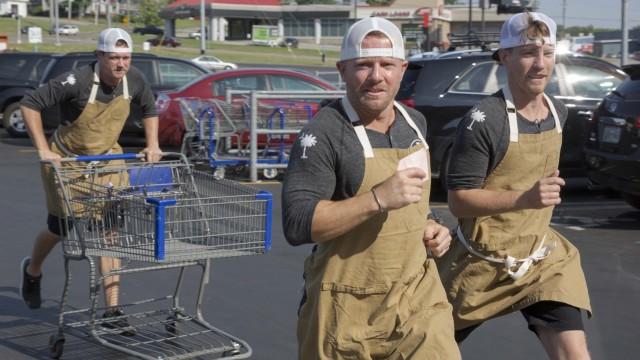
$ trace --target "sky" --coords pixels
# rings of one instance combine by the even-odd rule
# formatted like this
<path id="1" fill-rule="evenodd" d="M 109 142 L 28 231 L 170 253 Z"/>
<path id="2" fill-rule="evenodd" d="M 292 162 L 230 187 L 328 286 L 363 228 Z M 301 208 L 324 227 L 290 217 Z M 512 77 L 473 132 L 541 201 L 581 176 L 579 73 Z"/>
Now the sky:
<path id="1" fill-rule="evenodd" d="M 538 11 L 545 13 L 554 19 L 558 25 L 563 25 L 563 3 L 566 2 L 566 27 L 592 25 L 597 28 L 621 29 L 621 8 L 622 0 L 538 0 Z M 630 28 L 640 25 L 640 0 L 627 0 L 627 25 Z M 468 3 L 469 0 L 459 0 L 458 3 Z M 472 0 L 474 5 L 479 3 L 479 0 Z M 495 9 L 495 5 L 491 8 Z"/>
<path id="2" fill-rule="evenodd" d="M 620 29 L 622 16 L 621 11 L 622 0 L 538 0 L 539 4 L 538 11 L 545 13 L 554 19 L 558 25 L 562 25 L 563 21 L 563 2 L 566 1 L 566 27 L 592 25 L 598 28 L 603 28 Z M 627 0 L 627 26 L 630 28 L 640 25 L 640 0 Z"/>

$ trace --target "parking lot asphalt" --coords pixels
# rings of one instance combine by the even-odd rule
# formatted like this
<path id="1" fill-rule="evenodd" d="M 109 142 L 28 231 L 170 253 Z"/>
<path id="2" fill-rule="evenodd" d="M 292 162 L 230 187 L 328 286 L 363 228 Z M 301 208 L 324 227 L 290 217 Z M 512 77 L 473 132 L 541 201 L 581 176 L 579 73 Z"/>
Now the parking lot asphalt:
<path id="1" fill-rule="evenodd" d="M 640 301 L 640 212 L 606 191 L 593 191 L 586 188 L 584 179 L 571 179 L 563 194 L 563 204 L 557 207 L 552 221 L 555 227 L 579 248 L 590 291 L 594 316 L 585 323 L 592 359 L 635 359 L 640 352 L 639 332 L 640 314 L 637 310 Z M 58 246 L 44 264 L 43 305 L 40 310 L 28 310 L 18 295 L 19 269 L 20 260 L 29 253 L 35 236 L 45 225 L 45 209 L 36 154 L 27 139 L 11 139 L 0 129 L 0 226 L 2 236 L 0 243 L 0 359 L 49 359 L 48 338 L 55 330 L 63 278 L 62 251 Z M 276 183 L 255 184 L 274 194 L 273 249 L 266 255 L 213 260 L 211 279 L 204 296 L 204 316 L 214 325 L 247 341 L 254 349 L 253 359 L 296 359 L 295 325 L 302 281 L 301 276 L 303 261 L 311 246 L 291 247 L 286 243 L 282 234 L 280 215 L 280 185 Z M 528 331 L 521 315 L 516 313 L 488 322 L 475 331 L 461 347 L 464 359 L 524 359 L 545 359 L 544 352 L 532 333 Z M 150 296 L 166 295 L 172 292 L 177 271 L 167 270 L 123 277 L 120 302 L 126 303 Z M 129 359 L 123 355 L 90 342 L 84 336 L 67 336 L 63 359 Z M 71 267 L 73 276 L 70 303 L 79 308 L 88 304 L 88 278 L 86 262 L 74 262 Z M 182 304 L 189 308 L 195 299 L 195 274 L 188 272 Z M 442 193 L 433 196 L 433 206 L 450 226 L 455 221 L 448 212 Z"/>

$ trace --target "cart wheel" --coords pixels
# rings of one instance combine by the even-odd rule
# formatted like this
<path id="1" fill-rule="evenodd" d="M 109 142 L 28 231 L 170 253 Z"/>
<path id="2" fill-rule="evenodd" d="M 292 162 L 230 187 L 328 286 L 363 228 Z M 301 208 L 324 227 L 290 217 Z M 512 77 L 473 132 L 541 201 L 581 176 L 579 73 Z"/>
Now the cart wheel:
<path id="1" fill-rule="evenodd" d="M 274 168 L 268 168 L 263 170 L 263 176 L 267 179 L 271 180 L 276 178 L 278 175 L 278 169 Z"/>
<path id="2" fill-rule="evenodd" d="M 177 334 L 176 320 L 177 320 L 176 316 L 174 315 L 170 315 L 165 323 L 165 329 L 169 335 L 174 336 Z"/>
<path id="3" fill-rule="evenodd" d="M 228 350 L 224 352 L 223 352 L 222 356 L 224 357 L 228 356 L 232 356 L 240 354 L 241 352 L 240 350 L 241 346 L 239 343 L 235 342 L 232 341 L 233 350 Z"/>
<path id="4" fill-rule="evenodd" d="M 225 178 L 225 174 L 226 172 L 224 167 L 216 167 L 213 174 L 214 178 L 220 180 Z"/>
<path id="5" fill-rule="evenodd" d="M 49 343 L 50 355 L 53 359 L 58 359 L 62 356 L 64 348 L 64 344 L 65 340 L 64 338 L 59 338 L 55 335 L 51 335 L 49 339 Z"/>

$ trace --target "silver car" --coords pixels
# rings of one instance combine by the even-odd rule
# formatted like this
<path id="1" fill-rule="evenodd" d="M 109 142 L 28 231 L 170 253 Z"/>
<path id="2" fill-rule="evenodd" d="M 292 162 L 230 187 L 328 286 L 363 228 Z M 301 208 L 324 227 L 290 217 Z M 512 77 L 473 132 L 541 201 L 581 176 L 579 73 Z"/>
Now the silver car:
<path id="1" fill-rule="evenodd" d="M 210 70 L 217 71 L 222 70 L 237 69 L 237 65 L 233 63 L 225 62 L 212 55 L 202 55 L 191 60 L 193 62 Z"/>

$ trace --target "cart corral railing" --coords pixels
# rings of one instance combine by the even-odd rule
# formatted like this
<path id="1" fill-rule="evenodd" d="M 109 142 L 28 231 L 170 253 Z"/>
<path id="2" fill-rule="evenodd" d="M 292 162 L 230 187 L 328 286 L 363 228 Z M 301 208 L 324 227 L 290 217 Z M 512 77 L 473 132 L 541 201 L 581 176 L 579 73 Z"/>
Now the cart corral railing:
<path id="1" fill-rule="evenodd" d="M 278 164 L 258 163 L 258 134 L 273 135 L 278 135 L 295 134 L 299 133 L 300 129 L 262 129 L 258 128 L 258 115 L 257 111 L 259 101 L 266 99 L 288 99 L 292 100 L 299 99 L 334 99 L 343 97 L 346 93 L 345 91 L 250 91 L 250 106 L 251 110 L 250 123 L 250 179 L 254 182 L 258 180 L 258 169 L 276 168 L 286 168 L 288 164 L 276 163 Z M 241 92 L 236 92 L 232 90 L 230 95 L 237 94 L 241 94 Z"/>
<path id="2" fill-rule="evenodd" d="M 250 180 L 258 181 L 258 170 L 262 168 L 265 178 L 274 178 L 279 169 L 285 169 L 288 162 L 288 152 L 300 130 L 307 124 L 326 101 L 340 98 L 345 95 L 345 91 L 255 91 L 227 89 L 225 100 L 211 99 L 181 98 L 175 99 L 181 104 L 186 131 L 181 152 L 188 155 L 191 160 L 197 162 L 206 161 L 214 170 L 214 174 L 220 174 L 223 178 L 225 167 L 243 166 L 248 167 Z"/>

